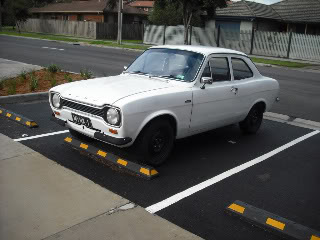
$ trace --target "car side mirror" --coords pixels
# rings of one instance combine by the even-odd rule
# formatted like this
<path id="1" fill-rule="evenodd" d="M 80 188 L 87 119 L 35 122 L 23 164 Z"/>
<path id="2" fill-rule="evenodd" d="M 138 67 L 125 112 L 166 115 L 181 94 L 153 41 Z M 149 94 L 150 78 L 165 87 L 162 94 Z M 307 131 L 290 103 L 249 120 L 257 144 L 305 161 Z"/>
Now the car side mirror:
<path id="1" fill-rule="evenodd" d="M 199 88 L 204 89 L 205 89 L 205 85 L 208 84 L 212 84 L 213 83 L 213 79 L 210 77 L 202 77 L 201 79 L 201 83 L 203 83 L 203 85 Z"/>
<path id="2" fill-rule="evenodd" d="M 126 66 L 124 66 L 124 71 L 126 71 L 128 67 Z"/>

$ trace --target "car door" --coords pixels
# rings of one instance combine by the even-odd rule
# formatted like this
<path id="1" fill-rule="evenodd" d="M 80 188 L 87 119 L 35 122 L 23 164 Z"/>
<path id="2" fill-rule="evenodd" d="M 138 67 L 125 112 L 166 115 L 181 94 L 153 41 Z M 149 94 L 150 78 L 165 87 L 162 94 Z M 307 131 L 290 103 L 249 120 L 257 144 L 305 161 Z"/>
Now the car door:
<path id="1" fill-rule="evenodd" d="M 203 88 L 201 83 L 197 84 L 193 87 L 193 106 L 191 119 L 190 130 L 193 133 L 200 132 L 234 123 L 237 118 L 235 115 L 235 109 L 237 105 L 237 92 L 232 81 L 231 75 L 230 58 L 226 55 L 221 54 L 217 55 L 213 55 L 208 57 L 206 64 L 201 77 L 212 77 L 213 81 L 212 84 L 206 84 Z"/>
<path id="2" fill-rule="evenodd" d="M 253 71 L 249 65 L 250 63 L 248 58 L 244 56 L 239 56 L 233 55 L 235 56 L 231 56 L 231 62 L 232 74 L 233 86 L 236 91 L 236 95 L 237 99 L 236 106 L 234 113 L 236 116 L 238 122 L 243 120 L 247 114 L 250 109 L 251 105 L 254 101 L 255 94 L 254 94 L 257 90 L 254 83 L 253 84 L 254 75 Z"/>

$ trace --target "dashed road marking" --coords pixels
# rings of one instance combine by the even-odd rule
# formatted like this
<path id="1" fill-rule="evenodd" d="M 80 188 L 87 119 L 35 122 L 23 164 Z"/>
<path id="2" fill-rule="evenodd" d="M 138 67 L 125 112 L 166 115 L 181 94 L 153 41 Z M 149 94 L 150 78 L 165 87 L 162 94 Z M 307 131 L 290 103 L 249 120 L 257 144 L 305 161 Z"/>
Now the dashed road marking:
<path id="1" fill-rule="evenodd" d="M 196 185 L 187 189 L 168 198 L 162 201 L 152 205 L 146 208 L 147 211 L 153 214 L 187 197 L 219 182 L 227 178 L 248 168 L 266 160 L 275 155 L 285 150 L 286 149 L 291 147 L 298 143 L 303 141 L 319 133 L 320 131 L 316 130 L 303 136 L 296 139 L 282 146 L 277 148 L 274 150 L 254 159 L 250 161 L 233 168 L 214 177 Z"/>
<path id="2" fill-rule="evenodd" d="M 54 48 L 48 47 L 43 47 L 41 48 L 46 49 L 55 50 L 64 51 L 65 49 Z"/>

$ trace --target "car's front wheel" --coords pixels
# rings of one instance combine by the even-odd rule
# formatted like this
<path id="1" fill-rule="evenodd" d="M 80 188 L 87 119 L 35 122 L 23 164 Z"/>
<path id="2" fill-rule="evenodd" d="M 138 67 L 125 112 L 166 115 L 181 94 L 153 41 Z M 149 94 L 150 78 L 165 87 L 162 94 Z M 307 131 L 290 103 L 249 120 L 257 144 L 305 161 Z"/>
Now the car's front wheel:
<path id="1" fill-rule="evenodd" d="M 243 121 L 239 123 L 239 126 L 242 131 L 243 132 L 247 134 L 253 134 L 257 132 L 260 128 L 263 118 L 263 114 L 264 110 L 262 106 L 258 104 L 254 106 L 253 106 L 249 112 L 247 116 Z"/>
<path id="2" fill-rule="evenodd" d="M 149 164 L 153 166 L 158 166 L 164 163 L 169 156 L 173 148 L 174 144 L 174 140 L 175 140 L 173 127 L 171 126 L 170 122 L 164 119 L 160 119 L 154 121 L 147 125 L 140 135 L 138 139 L 137 139 L 140 151 L 140 157 L 142 162 Z"/>

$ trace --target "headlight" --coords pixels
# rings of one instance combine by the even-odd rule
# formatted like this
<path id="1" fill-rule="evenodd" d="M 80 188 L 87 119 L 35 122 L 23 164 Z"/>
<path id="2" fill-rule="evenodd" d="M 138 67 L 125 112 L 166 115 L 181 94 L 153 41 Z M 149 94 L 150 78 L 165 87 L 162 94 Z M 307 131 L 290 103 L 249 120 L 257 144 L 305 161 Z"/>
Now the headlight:
<path id="1" fill-rule="evenodd" d="M 60 100 L 60 95 L 57 93 L 53 93 L 52 98 L 52 105 L 56 108 L 60 108 L 61 105 Z"/>
<path id="2" fill-rule="evenodd" d="M 119 125 L 120 121 L 120 116 L 119 111 L 113 108 L 109 108 L 106 114 L 106 120 L 109 124 L 114 125 Z"/>

